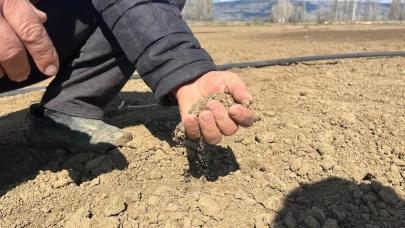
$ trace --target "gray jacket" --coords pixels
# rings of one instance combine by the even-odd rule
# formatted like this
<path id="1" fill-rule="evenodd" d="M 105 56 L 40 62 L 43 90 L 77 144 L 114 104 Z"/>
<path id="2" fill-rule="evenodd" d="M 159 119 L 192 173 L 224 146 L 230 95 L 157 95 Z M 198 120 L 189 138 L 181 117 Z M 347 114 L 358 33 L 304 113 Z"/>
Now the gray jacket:
<path id="1" fill-rule="evenodd" d="M 95 7 L 114 34 L 120 45 L 126 54 L 130 61 L 134 63 L 139 74 L 148 86 L 151 88 L 160 104 L 165 105 L 176 105 L 178 102 L 170 97 L 169 93 L 183 84 L 191 81 L 206 73 L 217 69 L 211 57 L 201 46 L 186 23 L 181 17 L 180 11 L 184 4 L 185 0 L 92 0 Z"/>

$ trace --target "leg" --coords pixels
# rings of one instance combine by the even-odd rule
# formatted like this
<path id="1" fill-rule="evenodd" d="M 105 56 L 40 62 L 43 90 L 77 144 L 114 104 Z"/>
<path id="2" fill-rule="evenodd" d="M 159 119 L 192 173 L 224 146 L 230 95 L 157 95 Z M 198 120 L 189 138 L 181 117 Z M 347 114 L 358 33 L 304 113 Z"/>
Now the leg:
<path id="1" fill-rule="evenodd" d="M 43 0 L 37 7 L 48 14 L 48 21 L 44 25 L 59 55 L 61 67 L 57 75 L 47 89 L 42 99 L 41 104 L 49 109 L 70 115 L 86 118 L 101 119 L 104 114 L 103 109 L 120 91 L 135 70 L 133 65 L 127 59 L 124 53 L 107 27 L 94 9 L 90 0 L 53 1 L 49 0 Z M 0 93 L 24 87 L 48 78 L 37 69 L 35 64 L 31 64 L 32 71 L 27 81 L 20 83 L 11 82 L 7 77 L 0 79 Z"/>
<path id="2" fill-rule="evenodd" d="M 120 91 L 135 70 L 133 65 L 129 61 L 110 31 L 94 10 L 90 0 L 52 1 L 44 0 L 38 7 L 48 14 L 47 30 L 60 56 L 62 66 L 58 74 L 46 90 L 40 105 L 30 107 L 27 123 L 25 142 L 29 145 L 40 147 L 58 147 L 62 145 L 68 149 L 72 147 L 83 148 L 87 151 L 98 151 L 123 145 L 131 139 L 130 135 L 115 127 L 106 124 L 100 120 L 104 114 L 103 110 L 107 105 Z M 175 0 L 180 9 L 184 6 L 185 0 Z M 43 78 L 43 75 L 36 74 L 31 78 Z M 62 26 L 64 34 L 60 35 L 59 30 Z M 76 4 L 72 8 L 69 4 Z M 74 38 L 74 42 L 69 41 Z"/>
<path id="3" fill-rule="evenodd" d="M 50 85 L 46 91 L 41 102 L 46 108 L 66 114 L 85 118 L 102 119 L 104 114 L 103 110 L 108 104 L 121 90 L 132 75 L 135 70 L 134 66 L 129 61 L 116 40 L 112 33 L 103 22 L 99 22 L 97 27 L 94 32 L 82 47 L 79 54 L 58 76 Z M 174 0 L 180 11 L 182 10 L 187 0 Z M 51 9 L 56 6 L 50 6 Z"/>
<path id="4" fill-rule="evenodd" d="M 46 108 L 70 115 L 79 117 L 97 119 L 102 119 L 104 115 L 104 109 L 119 92 L 133 74 L 135 69 L 121 49 L 108 29 L 104 24 L 100 24 L 81 49 L 78 55 L 52 82 L 47 89 L 42 99 L 41 104 Z"/>
<path id="5" fill-rule="evenodd" d="M 48 87 L 41 102 L 42 105 L 49 109 L 70 115 L 86 118 L 102 119 L 104 114 L 103 110 L 107 105 L 120 91 L 132 75 L 135 70 L 134 66 L 127 60 L 126 56 L 111 33 L 93 8 L 91 1 L 85 1 L 81 4 L 81 8 L 85 14 L 91 14 L 96 26 L 93 29 L 85 41 L 80 43 L 82 46 L 64 67 Z M 45 11 L 52 12 L 60 3 L 66 1 L 49 1 L 49 3 L 44 2 Z M 59 15 L 54 15 L 60 20 Z"/>
<path id="6" fill-rule="evenodd" d="M 76 0 L 66 1 L 51 1 L 44 0 L 37 6 L 48 14 L 47 30 L 61 58 L 61 68 L 58 74 L 47 88 L 40 105 L 32 105 L 29 110 L 25 135 L 25 143 L 33 147 L 49 148 L 84 149 L 89 152 L 97 152 L 123 145 L 131 139 L 131 135 L 113 126 L 106 124 L 100 120 L 104 114 L 103 109 L 120 91 L 135 70 L 133 65 L 129 62 L 110 31 L 93 8 L 91 1 Z M 33 79 L 43 78 L 41 74 L 30 75 Z M 62 26 L 63 31 L 59 31 Z"/>

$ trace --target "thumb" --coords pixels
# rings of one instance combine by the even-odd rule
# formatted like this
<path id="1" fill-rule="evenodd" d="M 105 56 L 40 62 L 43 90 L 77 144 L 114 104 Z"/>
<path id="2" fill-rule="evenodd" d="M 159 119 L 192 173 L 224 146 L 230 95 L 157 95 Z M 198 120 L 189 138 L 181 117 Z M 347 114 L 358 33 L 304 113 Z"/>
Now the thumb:
<path id="1" fill-rule="evenodd" d="M 185 99 L 184 97 L 180 97 L 178 100 L 179 107 L 179 111 L 181 116 L 182 121 L 184 121 L 189 115 L 189 111 L 190 111 L 192 107 L 194 102 L 193 102 L 189 99 Z"/>

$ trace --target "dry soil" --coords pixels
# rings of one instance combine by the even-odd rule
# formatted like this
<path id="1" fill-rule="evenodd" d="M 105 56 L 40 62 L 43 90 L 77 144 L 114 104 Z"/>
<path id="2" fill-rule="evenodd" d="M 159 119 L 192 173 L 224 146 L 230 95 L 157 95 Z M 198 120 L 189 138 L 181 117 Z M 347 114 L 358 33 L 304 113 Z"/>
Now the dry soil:
<path id="1" fill-rule="evenodd" d="M 155 106 L 138 109 L 127 108 L 127 105 L 147 105 L 155 102 L 150 91 L 140 80 L 130 81 L 107 110 L 107 122 L 124 128 L 135 136 L 126 147 L 101 155 L 85 153 L 72 155 L 62 150 L 41 150 L 24 147 L 22 140 L 25 114 L 28 106 L 39 101 L 43 91 L 0 99 L 0 227 L 245 227 L 306 227 L 310 228 L 355 227 L 405 227 L 405 80 L 404 58 L 370 58 L 315 62 L 255 69 L 233 69 L 246 81 L 256 101 L 250 107 L 257 113 L 254 127 L 239 130 L 234 136 L 224 138 L 220 145 L 207 148 L 209 154 L 202 171 L 195 152 L 196 146 L 187 148 L 177 146 L 172 140 L 172 134 L 179 121 L 178 109 Z M 193 31 L 218 64 L 320 54 L 374 51 L 405 51 L 404 28 L 399 26 L 376 25 L 328 26 L 297 26 L 245 27 L 193 27 Z"/>

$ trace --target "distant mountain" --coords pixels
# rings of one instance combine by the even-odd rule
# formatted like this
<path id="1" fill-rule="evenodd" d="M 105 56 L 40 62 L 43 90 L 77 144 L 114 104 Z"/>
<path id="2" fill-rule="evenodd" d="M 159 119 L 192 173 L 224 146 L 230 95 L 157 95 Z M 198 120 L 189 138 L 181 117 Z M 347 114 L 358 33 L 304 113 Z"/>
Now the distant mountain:
<path id="1" fill-rule="evenodd" d="M 251 21 L 255 18 L 259 18 L 263 19 L 267 18 L 272 8 L 276 1 L 274 0 L 239 0 L 235 1 L 218 2 L 214 4 L 214 19 L 217 21 Z M 306 0 L 306 15 L 315 15 L 320 8 L 324 9 L 327 12 L 331 12 L 333 4 L 333 0 Z M 390 0 L 372 0 L 372 2 L 378 4 L 381 9 L 381 15 L 385 14 L 389 10 L 390 4 L 389 5 Z M 359 12 L 361 17 L 365 14 L 366 0 L 362 0 L 361 8 Z M 344 3 L 344 0 L 340 0 L 339 4 L 341 8 Z M 292 5 L 296 5 L 295 0 L 291 0 Z M 298 0 L 298 5 L 301 5 L 302 0 Z"/>

